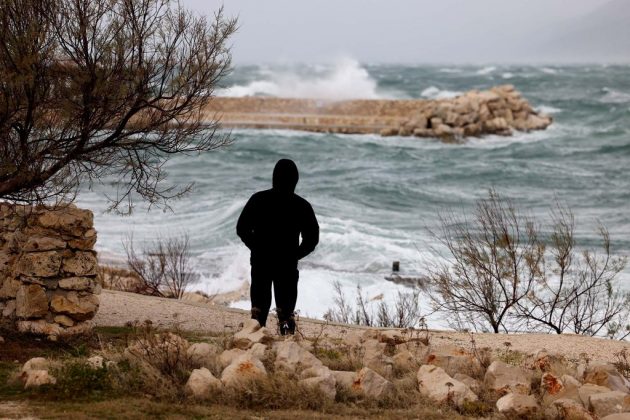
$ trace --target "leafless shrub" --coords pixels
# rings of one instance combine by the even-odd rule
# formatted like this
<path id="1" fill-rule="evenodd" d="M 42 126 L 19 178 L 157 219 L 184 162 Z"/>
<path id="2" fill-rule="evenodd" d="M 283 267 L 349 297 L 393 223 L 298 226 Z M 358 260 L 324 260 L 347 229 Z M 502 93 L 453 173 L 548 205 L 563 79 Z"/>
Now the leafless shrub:
<path id="1" fill-rule="evenodd" d="M 335 295 L 334 301 L 335 307 L 328 309 L 324 315 L 325 320 L 332 322 L 370 326 L 396 328 L 407 328 L 417 326 L 423 318 L 420 311 L 419 302 L 420 291 L 416 289 L 408 293 L 399 292 L 391 309 L 385 302 L 381 302 L 377 305 L 376 312 L 374 316 L 374 308 L 367 296 L 363 292 L 361 286 L 357 284 L 357 289 L 354 307 L 349 304 L 339 282 L 335 281 L 333 284 Z"/>
<path id="2" fill-rule="evenodd" d="M 497 334 L 501 329 L 507 331 L 506 324 L 510 312 L 532 289 L 533 285 L 543 277 L 543 267 L 544 245 L 539 241 L 536 227 L 533 221 L 519 213 L 510 201 L 502 198 L 492 189 L 488 198 L 478 201 L 474 214 L 474 218 L 470 221 L 451 213 L 441 215 L 441 232 L 436 237 L 448 250 L 451 261 L 432 269 L 429 275 L 430 286 L 428 294 L 437 310 L 447 313 L 463 326 L 482 331 L 491 330 Z"/>
<path id="3" fill-rule="evenodd" d="M 187 354 L 188 342 L 178 334 L 171 332 L 158 332 L 153 326 L 151 322 L 146 322 L 134 325 L 135 334 L 137 338 L 134 343 L 127 348 L 127 352 L 137 358 L 140 362 L 151 366 L 156 369 L 160 374 L 177 384 L 183 385 L 186 381 L 193 365 L 191 358 Z"/>
<path id="4" fill-rule="evenodd" d="M 0 198 L 27 203 L 44 203 L 52 201 L 72 201 L 80 184 L 97 182 L 110 175 L 115 175 L 117 191 L 111 198 L 111 208 L 123 212 L 131 212 L 134 199 L 141 197 L 153 205 L 167 206 L 167 200 L 178 197 L 190 189 L 190 184 L 180 188 L 162 183 L 165 179 L 164 164 L 173 154 L 206 152 L 228 144 L 230 139 L 217 133 L 218 124 L 214 115 L 205 115 L 203 111 L 223 77 L 229 71 L 231 58 L 228 40 L 236 29 L 236 20 L 224 18 L 222 9 L 211 19 L 191 13 L 174 0 L 5 0 L 0 9 L 0 139 Z"/>
<path id="5" fill-rule="evenodd" d="M 181 299 L 186 289 L 190 285 L 194 278 L 190 249 L 189 237 L 186 233 L 175 237 L 159 238 L 142 250 L 141 255 L 136 252 L 133 242 L 133 237 L 129 237 L 123 244 L 127 257 L 128 266 L 140 279 L 147 294 L 164 297 L 170 297 Z"/>
<path id="6" fill-rule="evenodd" d="M 553 222 L 553 231 L 548 249 L 549 258 L 545 258 L 545 266 L 548 273 L 532 289 L 526 298 L 519 302 L 517 316 L 524 320 L 529 327 L 541 327 L 560 334 L 566 331 L 592 336 L 619 330 L 617 321 L 621 318 L 627 320 L 630 294 L 621 292 L 615 285 L 615 277 L 625 268 L 626 258 L 611 256 L 611 248 L 610 235 L 604 227 L 600 227 L 603 255 L 598 255 L 595 251 L 585 250 L 579 253 L 575 250 L 574 227 L 574 216 L 570 210 L 558 204 L 552 212 Z"/>
<path id="7" fill-rule="evenodd" d="M 551 235 L 547 241 L 542 238 L 540 225 L 529 218 L 520 215 L 512 203 L 491 190 L 487 199 L 478 202 L 473 220 L 469 221 L 452 215 L 442 218 L 442 234 L 439 238 L 449 251 L 452 260 L 432 271 L 429 295 L 437 309 L 448 312 L 450 324 L 460 329 L 508 331 L 508 327 L 552 331 L 559 334 L 567 331 L 587 335 L 606 335 L 622 338 L 630 336 L 630 326 L 626 327 L 630 306 L 630 294 L 622 292 L 615 282 L 617 275 L 625 268 L 626 258 L 612 256 L 610 236 L 607 229 L 600 227 L 603 255 L 591 250 L 577 251 L 574 234 L 574 216 L 568 208 L 557 203 L 551 213 Z"/>

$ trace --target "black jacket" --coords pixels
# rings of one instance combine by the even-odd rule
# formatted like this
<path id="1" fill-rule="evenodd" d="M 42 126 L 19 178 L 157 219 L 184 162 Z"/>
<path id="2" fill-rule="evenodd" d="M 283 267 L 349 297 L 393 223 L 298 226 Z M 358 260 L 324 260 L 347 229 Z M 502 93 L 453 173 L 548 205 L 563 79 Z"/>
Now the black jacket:
<path id="1" fill-rule="evenodd" d="M 312 207 L 306 200 L 294 193 L 298 178 L 297 168 L 292 161 L 282 160 L 275 166 L 273 178 L 273 188 L 255 193 L 246 204 L 237 222 L 237 234 L 251 251 L 251 261 L 252 267 L 287 269 L 296 268 L 298 260 L 302 259 L 314 250 L 319 240 L 319 227 Z M 300 244 L 300 234 L 303 238 Z"/>

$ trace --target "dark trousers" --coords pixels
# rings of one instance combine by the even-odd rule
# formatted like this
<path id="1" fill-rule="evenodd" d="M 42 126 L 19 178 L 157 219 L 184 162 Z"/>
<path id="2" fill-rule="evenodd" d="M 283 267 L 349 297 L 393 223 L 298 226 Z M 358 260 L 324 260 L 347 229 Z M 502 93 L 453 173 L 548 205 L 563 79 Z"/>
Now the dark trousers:
<path id="1" fill-rule="evenodd" d="M 251 284 L 250 291 L 252 310 L 252 318 L 258 320 L 261 326 L 265 326 L 272 300 L 271 289 L 273 285 L 275 299 L 278 318 L 280 322 L 292 320 L 297 298 L 297 288 L 299 276 L 299 272 L 296 268 L 282 269 L 271 269 L 264 267 L 252 266 L 251 275 L 252 279 Z"/>

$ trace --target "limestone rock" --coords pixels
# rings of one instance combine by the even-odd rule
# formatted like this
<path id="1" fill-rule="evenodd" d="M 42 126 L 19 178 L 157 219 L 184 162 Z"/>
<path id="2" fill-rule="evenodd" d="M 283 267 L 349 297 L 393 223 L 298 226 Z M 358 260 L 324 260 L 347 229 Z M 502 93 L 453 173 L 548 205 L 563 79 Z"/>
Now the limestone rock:
<path id="1" fill-rule="evenodd" d="M 94 279 L 87 277 L 70 277 L 59 280 L 58 285 L 59 288 L 67 290 L 84 291 L 93 291 L 96 282 Z"/>
<path id="2" fill-rule="evenodd" d="M 465 374 L 460 373 L 456 373 L 453 377 L 455 379 L 465 384 L 469 388 L 476 394 L 477 394 L 482 390 L 481 385 L 478 380 L 475 379 Z"/>
<path id="3" fill-rule="evenodd" d="M 465 384 L 449 376 L 441 367 L 432 365 L 422 365 L 417 374 L 420 393 L 439 403 L 443 403 L 450 400 L 458 406 L 462 406 L 467 401 L 476 401 L 478 398 Z"/>
<path id="4" fill-rule="evenodd" d="M 55 339 L 61 334 L 62 330 L 58 324 L 54 323 L 48 323 L 46 320 L 41 319 L 32 321 L 28 320 L 21 320 L 17 322 L 17 328 L 19 332 L 25 333 L 29 333 L 39 335 L 44 335 L 51 339 Z"/>
<path id="5" fill-rule="evenodd" d="M 527 372 L 520 368 L 512 366 L 500 361 L 494 361 L 487 369 L 484 380 L 487 387 L 500 395 L 504 395 L 510 393 L 529 394 L 531 387 L 530 378 Z"/>
<path id="6" fill-rule="evenodd" d="M 553 405 L 557 408 L 559 420 L 596 420 L 594 416 L 579 402 L 572 399 L 564 398 L 554 400 Z"/>
<path id="7" fill-rule="evenodd" d="M 22 373 L 33 370 L 49 370 L 49 362 L 46 358 L 40 357 L 30 358 L 27 362 L 25 362 L 21 370 Z"/>
<path id="8" fill-rule="evenodd" d="M 601 393 L 606 393 L 611 391 L 609 388 L 602 386 L 588 383 L 581 386 L 578 390 L 578 395 L 580 400 L 584 406 L 588 407 L 590 398 L 593 395 Z"/>
<path id="9" fill-rule="evenodd" d="M 509 418 L 526 418 L 533 415 L 539 411 L 539 406 L 534 396 L 517 393 L 508 393 L 502 397 L 497 401 L 496 406 L 499 412 L 505 415 Z"/>
<path id="10" fill-rule="evenodd" d="M 235 385 L 245 383 L 248 381 L 256 379 L 266 375 L 266 371 L 264 366 L 261 361 L 248 354 L 245 354 L 238 357 L 228 366 L 223 371 L 221 377 L 221 382 L 225 385 Z"/>
<path id="11" fill-rule="evenodd" d="M 393 384 L 373 370 L 367 367 L 363 367 L 356 375 L 352 387 L 353 391 L 362 393 L 369 397 L 376 398 L 382 398 L 391 394 L 394 390 Z"/>
<path id="12" fill-rule="evenodd" d="M 261 360 L 264 358 L 267 347 L 265 344 L 259 343 L 255 343 L 252 347 L 247 350 L 248 353 L 257 358 Z"/>
<path id="13" fill-rule="evenodd" d="M 214 345 L 207 343 L 200 342 L 190 345 L 187 350 L 187 355 L 194 366 L 205 367 L 211 366 L 218 353 L 218 348 Z"/>
<path id="14" fill-rule="evenodd" d="M 16 314 L 18 317 L 23 319 L 38 318 L 44 317 L 48 311 L 48 299 L 44 290 L 41 286 L 34 284 L 28 285 L 21 285 L 16 296 Z"/>
<path id="15" fill-rule="evenodd" d="M 584 383 L 590 383 L 607 387 L 612 390 L 626 393 L 630 393 L 630 382 L 622 376 L 611 363 L 596 362 L 591 364 L 585 369 L 584 376 Z"/>
<path id="16" fill-rule="evenodd" d="M 249 319 L 244 324 L 243 329 L 234 335 L 233 342 L 234 347 L 244 349 L 248 349 L 255 343 L 260 343 L 264 344 L 273 341 L 273 337 L 267 328 L 261 327 L 257 320 L 253 319 Z"/>
<path id="17" fill-rule="evenodd" d="M 481 373 L 482 369 L 480 364 L 476 357 L 469 351 L 461 347 L 450 345 L 445 345 L 435 348 L 430 348 L 425 359 L 425 363 L 441 367 L 448 374 L 452 376 L 458 373 L 474 375 Z"/>
<path id="18" fill-rule="evenodd" d="M 392 358 L 394 368 L 400 371 L 411 371 L 415 370 L 419 368 L 419 364 L 414 355 L 408 350 L 405 350 L 396 354 Z"/>
<path id="19" fill-rule="evenodd" d="M 627 412 L 630 412 L 630 395 L 626 393 L 618 391 L 610 391 L 610 392 L 594 394 L 589 397 L 589 407 L 597 416 L 602 417 L 612 414 Z"/>
<path id="20" fill-rule="evenodd" d="M 0 299 L 15 298 L 19 289 L 21 285 L 20 281 L 7 277 L 6 276 L 0 285 Z"/>
<path id="21" fill-rule="evenodd" d="M 202 368 L 193 370 L 185 386 L 186 392 L 198 399 L 204 399 L 210 396 L 214 390 L 221 388 L 222 384 L 220 380 L 213 376 L 211 372 L 203 366 Z"/>
<path id="22" fill-rule="evenodd" d="M 94 316 L 99 306 L 99 300 L 97 296 L 90 294 L 80 297 L 78 293 L 74 291 L 72 291 L 65 294 L 54 294 L 51 300 L 50 306 L 53 311 L 59 314 L 65 314 L 76 320 L 80 321 L 90 319 Z"/>
<path id="23" fill-rule="evenodd" d="M 30 252 L 49 251 L 62 250 L 66 248 L 66 242 L 60 239 L 54 237 L 44 236 L 31 236 L 24 245 L 22 251 L 25 252 Z"/>
<path id="24" fill-rule="evenodd" d="M 62 268 L 64 272 L 77 276 L 82 276 L 97 275 L 97 260 L 93 253 L 89 252 L 80 251 L 75 253 L 74 253 L 72 257 L 64 259 Z"/>
<path id="25" fill-rule="evenodd" d="M 96 355 L 91 357 L 87 359 L 87 365 L 96 370 L 101 369 L 103 369 L 105 365 L 104 360 L 105 359 L 101 356 Z"/>
<path id="26" fill-rule="evenodd" d="M 222 368 L 224 368 L 231 364 L 234 360 L 243 355 L 247 353 L 246 351 L 241 349 L 236 348 L 234 349 L 226 350 L 219 355 L 219 363 Z"/>
<path id="27" fill-rule="evenodd" d="M 13 299 L 5 302 L 5 306 L 2 310 L 2 317 L 7 318 L 12 318 L 15 313 L 16 307 L 16 301 Z"/>
<path id="28" fill-rule="evenodd" d="M 367 339 L 363 344 L 363 365 L 370 368 L 385 374 L 391 374 L 393 367 L 393 360 L 385 354 L 387 345 L 374 338 L 372 339 Z"/>
<path id="29" fill-rule="evenodd" d="M 612 414 L 605 417 L 600 420 L 630 420 L 630 412 L 626 413 L 624 413 Z"/>
<path id="30" fill-rule="evenodd" d="M 555 375 L 559 375 L 567 370 L 567 363 L 563 355 L 551 353 L 544 349 L 539 351 L 528 355 L 523 362 L 523 364 L 526 368 L 537 371 L 554 373 Z"/>
<path id="31" fill-rule="evenodd" d="M 23 373 L 21 377 L 24 383 L 24 387 L 25 389 L 42 386 L 42 385 L 55 384 L 57 380 L 46 370 L 30 370 Z"/>
<path id="32" fill-rule="evenodd" d="M 57 275 L 61 266 L 61 256 L 55 251 L 45 251 L 47 252 L 27 253 L 22 254 L 17 263 L 17 273 L 25 276 L 38 277 L 52 277 Z"/>
<path id="33" fill-rule="evenodd" d="M 543 402 L 546 406 L 558 399 L 571 399 L 580 402 L 578 391 L 582 384 L 574 378 L 569 375 L 564 375 L 560 378 L 549 372 L 543 374 L 540 387 L 543 394 Z"/>
<path id="34" fill-rule="evenodd" d="M 380 130 L 380 135 L 383 137 L 395 136 L 398 135 L 399 130 L 395 127 L 388 127 Z"/>
<path id="35" fill-rule="evenodd" d="M 64 328 L 61 329 L 60 333 L 60 337 L 67 337 L 81 335 L 85 335 L 93 329 L 94 325 L 92 321 L 85 321 L 83 322 L 75 323 L 75 325 Z"/>
<path id="36" fill-rule="evenodd" d="M 275 346 L 276 356 L 275 365 L 277 369 L 284 370 L 288 372 L 296 372 L 308 368 L 322 365 L 322 362 L 309 352 L 293 341 L 284 341 L 279 343 Z"/>
<path id="37" fill-rule="evenodd" d="M 357 372 L 343 371 L 331 371 L 332 375 L 334 376 L 337 383 L 348 390 L 352 390 L 353 386 L 356 376 Z"/>
<path id="38" fill-rule="evenodd" d="M 75 325 L 75 322 L 69 317 L 65 315 L 57 315 L 54 317 L 54 321 L 58 324 L 65 327 L 71 327 Z"/>
<path id="39" fill-rule="evenodd" d="M 76 236 L 80 236 L 87 230 L 93 226 L 93 215 L 91 211 L 87 210 L 79 209 L 72 205 L 60 209 L 46 212 L 39 216 L 38 222 L 42 227 L 62 232 Z"/>
<path id="40" fill-rule="evenodd" d="M 320 389 L 327 398 L 334 400 L 336 393 L 336 379 L 328 367 L 322 365 L 309 368 L 303 371 L 300 377 L 302 378 L 299 382 L 303 385 Z"/>

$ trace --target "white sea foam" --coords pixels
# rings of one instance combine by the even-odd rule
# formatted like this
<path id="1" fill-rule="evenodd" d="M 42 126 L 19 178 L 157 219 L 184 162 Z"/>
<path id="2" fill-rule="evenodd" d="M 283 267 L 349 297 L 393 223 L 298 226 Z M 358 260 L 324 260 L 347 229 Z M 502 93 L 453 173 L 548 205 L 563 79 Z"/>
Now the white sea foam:
<path id="1" fill-rule="evenodd" d="M 546 74 L 554 75 L 558 73 L 558 70 L 553 68 L 548 67 L 544 67 L 540 69 L 540 71 Z"/>
<path id="2" fill-rule="evenodd" d="M 481 75 L 487 75 L 494 72 L 497 68 L 494 66 L 487 66 L 477 71 L 476 74 Z"/>
<path id="3" fill-rule="evenodd" d="M 505 72 L 507 73 L 503 73 L 502 76 L 503 79 L 510 79 L 514 77 L 514 74 L 510 72 Z"/>
<path id="4" fill-rule="evenodd" d="M 625 103 L 630 102 L 630 93 L 620 91 L 606 87 L 601 90 L 606 94 L 601 98 L 600 97 L 600 102 L 605 103 L 609 103 L 613 104 L 620 103 Z"/>
<path id="5" fill-rule="evenodd" d="M 246 85 L 237 85 L 218 91 L 216 95 L 223 96 L 241 97 L 250 96 L 266 96 L 298 98 L 332 99 L 336 100 L 347 99 L 378 99 L 387 96 L 377 90 L 377 83 L 361 65 L 355 59 L 345 58 L 336 62 L 333 67 L 325 71 L 320 68 L 316 69 L 318 74 L 305 76 L 295 69 L 291 70 L 284 70 L 270 71 L 266 79 L 254 81 Z"/>
<path id="6" fill-rule="evenodd" d="M 434 86 L 430 86 L 421 92 L 421 96 L 426 98 L 433 99 L 444 99 L 453 98 L 462 94 L 460 93 L 462 92 L 446 90 L 442 90 Z"/>
<path id="7" fill-rule="evenodd" d="M 461 68 L 443 68 L 439 70 L 439 72 L 444 73 L 451 74 L 455 74 L 463 72 Z"/>
<path id="8" fill-rule="evenodd" d="M 562 112 L 562 109 L 551 106 L 545 105 L 541 105 L 537 107 L 536 106 L 536 110 L 541 113 L 548 114 L 554 114 Z"/>

